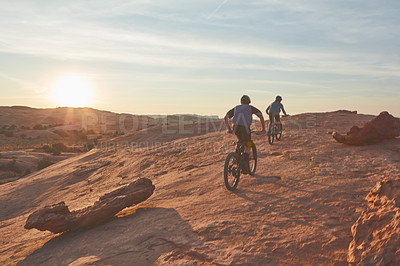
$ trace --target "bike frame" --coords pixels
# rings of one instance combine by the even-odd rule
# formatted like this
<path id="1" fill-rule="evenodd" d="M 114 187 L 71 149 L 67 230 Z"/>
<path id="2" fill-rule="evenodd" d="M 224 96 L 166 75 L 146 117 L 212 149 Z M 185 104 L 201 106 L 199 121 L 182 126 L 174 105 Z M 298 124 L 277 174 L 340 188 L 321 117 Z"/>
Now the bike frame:
<path id="1" fill-rule="evenodd" d="M 251 141 L 252 144 L 251 149 L 252 149 L 251 153 L 253 157 L 254 163 L 250 168 L 250 172 L 243 172 L 242 164 L 243 162 L 243 156 L 246 143 L 239 141 L 233 142 L 236 146 L 235 151 L 228 154 L 226 161 L 225 159 L 224 176 L 225 185 L 227 189 L 232 191 L 235 190 L 238 185 L 241 173 L 247 174 L 254 175 L 256 170 L 257 164 L 257 153 L 255 144 Z M 234 178 L 232 184 L 229 180 L 229 176 L 233 174 Z M 233 165 L 230 163 L 232 158 Z"/>

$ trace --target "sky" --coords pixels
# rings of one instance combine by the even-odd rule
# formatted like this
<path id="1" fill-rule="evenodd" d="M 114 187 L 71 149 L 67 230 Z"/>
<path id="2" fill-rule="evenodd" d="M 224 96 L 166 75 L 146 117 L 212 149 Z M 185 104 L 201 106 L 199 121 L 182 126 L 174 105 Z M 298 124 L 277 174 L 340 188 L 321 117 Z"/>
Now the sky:
<path id="1" fill-rule="evenodd" d="M 400 1 L 396 0 L 278 0 L 250 1 L 228 0 L 214 1 L 152 0 L 82 0 L 78 1 L 42 0 L 24 0 L 12 1 L 0 0 L 0 106 L 23 105 L 42 108 L 64 105 L 85 106 L 122 113 L 145 114 L 169 114 L 184 113 L 222 116 L 231 108 L 238 104 L 243 93 L 249 95 L 254 106 L 263 111 L 280 94 L 286 111 L 291 114 L 332 111 L 341 109 L 356 110 L 360 113 L 375 114 L 385 110 L 396 116 L 400 117 Z M 84 85 L 64 82 L 76 78 L 84 81 Z M 54 96 L 57 90 L 65 90 L 58 97 Z M 59 98 L 70 99 L 63 103 Z"/>

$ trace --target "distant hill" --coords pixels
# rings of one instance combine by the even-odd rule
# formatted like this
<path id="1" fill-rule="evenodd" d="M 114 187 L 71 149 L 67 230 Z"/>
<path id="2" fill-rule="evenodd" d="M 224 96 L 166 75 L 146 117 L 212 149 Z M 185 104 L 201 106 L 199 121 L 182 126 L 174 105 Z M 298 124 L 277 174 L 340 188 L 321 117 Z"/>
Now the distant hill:
<path id="1" fill-rule="evenodd" d="M 0 114 L 0 184 L 14 180 L 36 171 L 41 160 L 46 160 L 53 163 L 75 155 L 76 153 L 83 152 L 121 135 L 128 137 L 133 134 L 143 137 L 150 133 L 154 134 L 157 141 L 163 136 L 164 142 L 182 135 L 186 136 L 203 134 L 207 130 L 220 130 L 224 125 L 208 123 L 210 121 L 218 121 L 212 118 L 195 115 L 161 115 L 153 117 L 142 115 L 122 114 L 88 108 L 69 108 L 65 107 L 41 109 L 22 106 L 1 107 Z M 53 147 L 64 147 L 62 150 Z M 139 145 L 150 145 L 142 143 Z"/>
<path id="2" fill-rule="evenodd" d="M 104 133 L 112 131 L 117 131 L 121 124 L 122 130 L 135 129 L 141 129 L 146 127 L 154 121 L 154 119 L 147 116 L 140 116 L 129 114 L 121 114 L 89 108 L 72 108 L 68 107 L 50 108 L 41 109 L 22 106 L 3 107 L 3 105 L 0 109 L 0 127 L 5 128 L 13 126 L 22 129 L 40 129 L 67 125 L 72 126 L 72 125 L 82 129 L 95 131 L 98 133 Z"/>
<path id="3" fill-rule="evenodd" d="M 177 114 L 171 115 L 157 115 L 153 116 L 141 115 L 136 115 L 124 113 L 117 113 L 89 108 L 73 108 L 69 107 L 47 108 L 34 108 L 23 106 L 0 106 L 0 129 L 44 129 L 48 128 L 67 129 L 72 129 L 91 131 L 96 134 L 130 133 L 159 124 L 172 124 L 181 122 L 195 122 L 206 119 L 218 119 L 218 116 L 181 115 Z"/>

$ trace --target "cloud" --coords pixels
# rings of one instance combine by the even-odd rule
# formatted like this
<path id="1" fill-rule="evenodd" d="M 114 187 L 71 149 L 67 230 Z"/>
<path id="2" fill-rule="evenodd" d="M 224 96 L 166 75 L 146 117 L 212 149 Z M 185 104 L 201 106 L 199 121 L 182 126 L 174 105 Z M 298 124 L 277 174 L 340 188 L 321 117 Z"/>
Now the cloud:
<path id="1" fill-rule="evenodd" d="M 228 2 L 228 0 L 224 0 L 216 7 L 217 8 L 213 10 L 207 17 L 207 19 L 209 19 L 213 17 L 221 8 L 224 5 Z"/>
<path id="2" fill-rule="evenodd" d="M 35 82 L 30 81 L 14 76 L 9 75 L 5 73 L 0 72 L 0 79 L 2 79 L 10 81 L 15 84 L 17 84 L 19 88 L 23 90 L 25 96 L 27 94 L 31 95 L 41 95 L 47 92 L 48 89 L 42 86 Z M 2 94 L 3 98 L 6 95 Z"/>
<path id="3" fill-rule="evenodd" d="M 217 2 L 209 0 L 188 2 L 183 0 L 163 1 L 60 1 L 26 0 L 0 3 L 0 37 L 0 51 L 4 53 L 32 55 L 36 57 L 57 59 L 59 61 L 79 62 L 84 61 L 92 64 L 94 71 L 108 77 L 104 66 L 115 65 L 121 66 L 115 72 L 118 77 L 129 77 L 134 72 L 136 78 L 149 79 L 159 72 L 163 73 L 156 79 L 180 82 L 199 82 L 208 81 L 220 84 L 234 80 L 244 80 L 249 82 L 277 84 L 312 89 L 316 87 L 331 88 L 342 81 L 351 80 L 360 85 L 372 81 L 378 83 L 390 79 L 392 84 L 399 84 L 400 58 L 400 26 L 398 15 L 400 10 L 398 2 L 392 1 L 377 2 L 373 1 L 313 1 L 309 0 L 267 1 L 254 1 L 246 2 L 222 0 Z"/>
<path id="4" fill-rule="evenodd" d="M 279 45 L 272 43 L 259 43 L 255 40 L 233 43 L 228 40 L 219 40 L 205 36 L 190 36 L 173 32 L 169 34 L 161 33 L 147 33 L 132 29 L 117 29 L 91 22 L 87 23 L 66 21 L 61 20 L 51 23 L 47 20 L 29 24 L 24 22 L 13 28 L 5 28 L 1 30 L 4 37 L 0 50 L 4 52 L 29 54 L 56 58 L 101 61 L 111 61 L 143 65 L 164 66 L 183 68 L 207 68 L 211 65 L 216 68 L 237 69 L 251 69 L 277 71 L 310 71 L 338 73 L 343 74 L 347 73 L 375 75 L 396 75 L 396 65 L 391 66 L 370 66 L 364 61 L 371 61 L 388 60 L 390 56 L 341 51 L 327 51 L 322 49 L 297 46 Z M 345 62 L 350 58 L 352 62 Z M 260 64 L 259 61 L 267 61 Z"/>

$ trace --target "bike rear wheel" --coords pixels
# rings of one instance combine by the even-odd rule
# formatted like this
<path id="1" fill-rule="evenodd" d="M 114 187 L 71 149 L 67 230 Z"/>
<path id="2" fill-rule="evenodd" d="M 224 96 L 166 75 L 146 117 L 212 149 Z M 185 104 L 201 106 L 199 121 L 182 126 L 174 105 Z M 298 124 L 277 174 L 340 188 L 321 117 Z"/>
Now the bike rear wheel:
<path id="1" fill-rule="evenodd" d="M 277 127 L 277 131 L 278 133 L 276 135 L 276 139 L 279 140 L 281 139 L 282 135 L 282 124 L 281 124 Z"/>
<path id="2" fill-rule="evenodd" d="M 272 128 L 271 131 L 268 132 L 268 140 L 269 144 L 271 144 L 272 145 L 274 141 L 275 136 L 276 135 L 272 133 L 274 132 L 270 132 L 274 130 Z"/>
<path id="3" fill-rule="evenodd" d="M 252 176 L 254 176 L 256 171 L 257 165 L 257 153 L 256 146 L 253 142 L 252 144 L 251 151 L 249 155 L 249 167 L 250 173 L 248 173 Z"/>
<path id="4" fill-rule="evenodd" d="M 230 152 L 232 153 L 229 153 L 225 161 L 224 172 L 224 179 L 225 185 L 228 190 L 233 191 L 237 188 L 239 182 L 241 169 L 240 166 L 240 158 L 238 154 L 234 152 Z"/>

